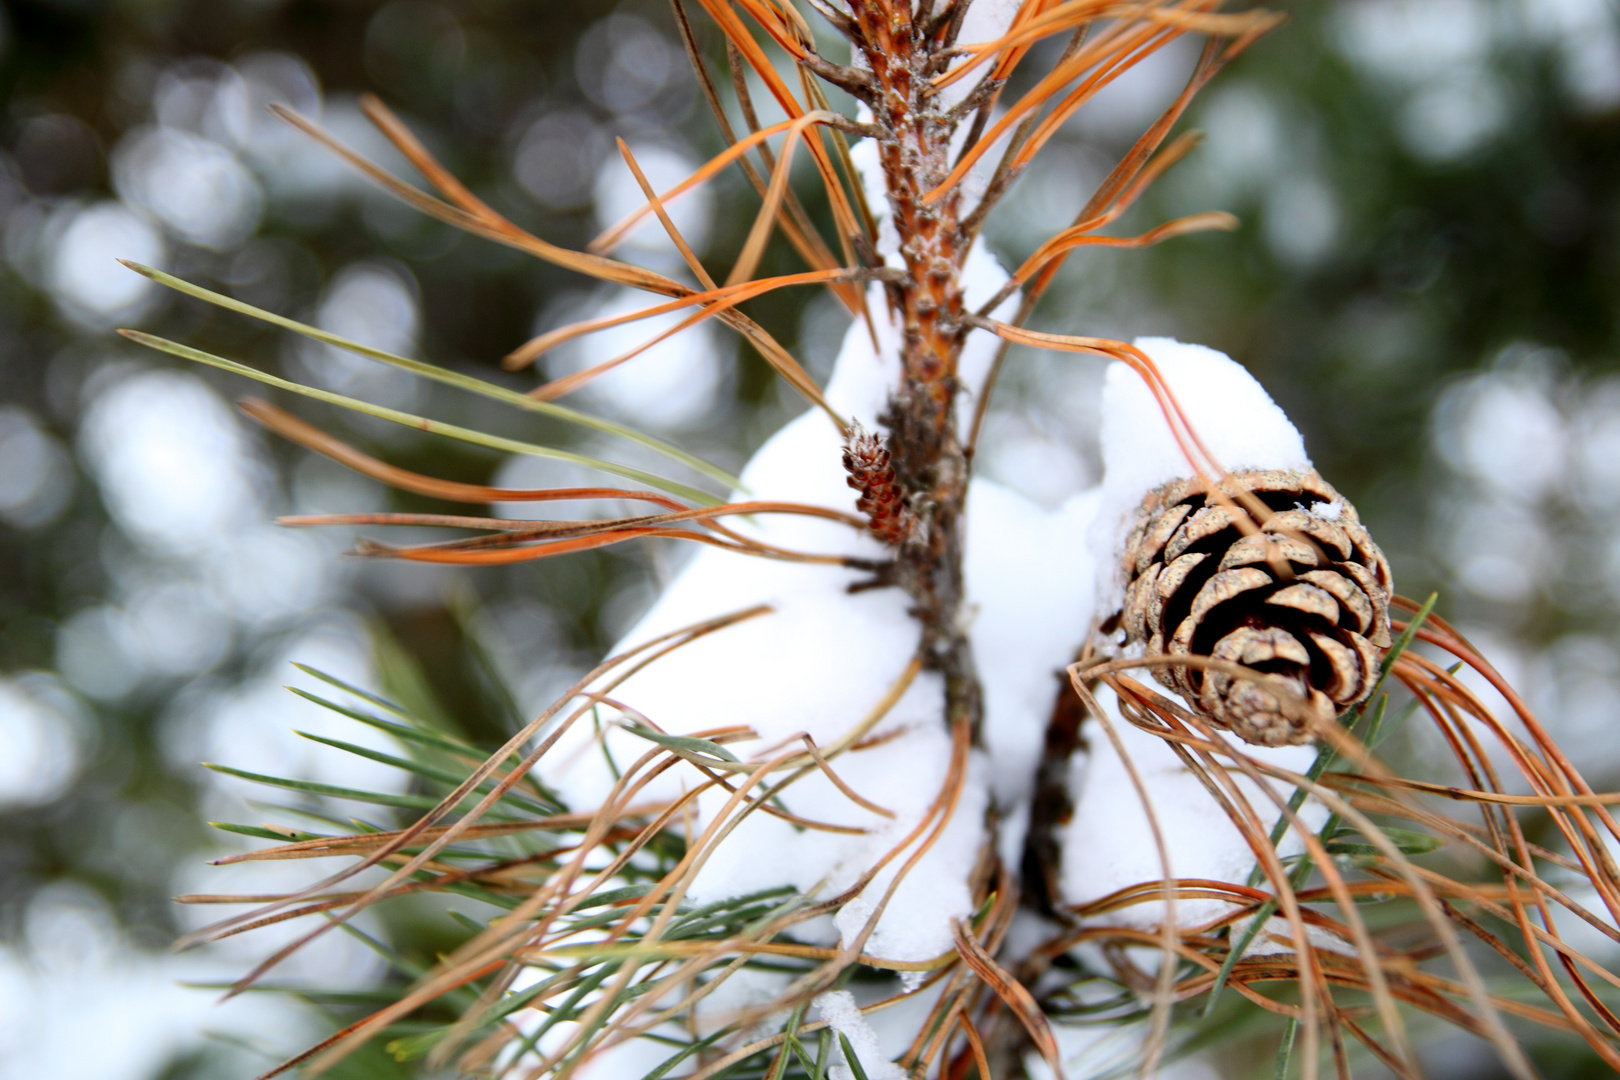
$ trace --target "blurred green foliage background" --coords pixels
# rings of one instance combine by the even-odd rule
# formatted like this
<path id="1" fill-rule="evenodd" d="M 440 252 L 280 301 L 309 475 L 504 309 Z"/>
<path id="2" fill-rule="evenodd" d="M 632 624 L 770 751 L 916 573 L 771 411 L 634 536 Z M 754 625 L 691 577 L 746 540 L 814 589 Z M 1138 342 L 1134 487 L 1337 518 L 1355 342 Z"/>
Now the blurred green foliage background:
<path id="1" fill-rule="evenodd" d="M 646 0 L 5 0 L 0 35 L 0 765 L 0 1073 L 103 1078 L 242 1076 L 326 1030 L 320 1014 L 261 996 L 220 1009 L 176 979 L 225 979 L 270 948 L 264 937 L 197 958 L 162 955 L 189 918 L 168 897 L 232 887 L 201 860 L 233 848 L 206 820 L 258 821 L 246 786 L 203 771 L 203 758 L 285 775 L 355 776 L 289 730 L 325 722 L 282 690 L 296 658 L 438 702 L 462 733 L 491 744 L 584 668 L 637 616 L 680 553 L 629 549 L 476 573 L 343 560 L 348 536 L 279 533 L 266 523 L 278 512 L 427 507 L 258 434 L 227 407 L 247 386 L 140 351 L 110 333 L 127 324 L 362 397 L 638 464 L 634 455 L 363 364 L 150 286 L 111 261 L 128 256 L 272 310 L 526 389 L 535 376 L 501 374 L 497 360 L 536 331 L 625 302 L 563 272 L 425 220 L 394 204 L 264 111 L 285 100 L 390 163 L 356 110 L 356 95 L 377 92 L 478 192 L 541 237 L 576 248 L 640 199 L 611 142 L 623 135 L 661 187 L 722 147 L 660 1 Z M 1243 217 L 1241 231 L 1179 240 L 1143 254 L 1080 253 L 1048 295 L 1033 325 L 1096 335 L 1169 334 L 1223 349 L 1250 367 L 1302 428 L 1321 471 L 1359 505 L 1408 596 L 1442 591 L 1442 611 L 1476 635 L 1600 785 L 1620 779 L 1620 660 L 1620 16 L 1608 0 L 1298 0 L 1288 22 L 1217 80 L 1192 113 L 1210 138 L 1122 224 L 1130 232 L 1173 214 L 1225 208 Z M 679 339 L 582 401 L 733 468 L 799 404 L 734 337 L 708 329 Z M 1017 352 L 988 427 L 981 467 L 1036 498 L 1052 502 L 1095 480 L 1096 362 Z M 1011 264 L 1073 216 L 1116 155 L 1174 92 L 1194 53 L 1174 48 L 1124 79 L 1076 121 L 992 220 L 990 246 Z M 533 461 L 514 463 L 307 404 L 289 407 L 395 462 L 451 478 L 534 487 L 585 478 Z M 824 375 L 846 322 L 829 298 L 786 291 L 752 303 L 750 312 Z M 740 176 L 682 203 L 683 225 L 721 277 L 758 204 Z M 385 975 L 376 958 L 353 942 L 299 961 L 289 980 L 359 991 Z M 441 943 L 408 910 L 368 929 L 422 960 Z M 1489 1076 L 1475 1050 L 1450 1044 L 1433 1055 L 1434 1076 Z M 551 376 L 640 340 L 633 336 L 548 358 Z M 672 253 L 643 231 L 633 256 L 666 267 Z M 390 1073 L 380 1053 L 352 1068 Z"/>

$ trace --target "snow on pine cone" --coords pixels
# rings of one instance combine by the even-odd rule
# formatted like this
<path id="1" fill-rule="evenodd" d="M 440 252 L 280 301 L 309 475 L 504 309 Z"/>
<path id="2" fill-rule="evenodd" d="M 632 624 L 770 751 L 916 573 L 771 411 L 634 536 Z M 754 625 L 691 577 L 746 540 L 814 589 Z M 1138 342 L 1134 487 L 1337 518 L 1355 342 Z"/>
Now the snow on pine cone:
<path id="1" fill-rule="evenodd" d="M 1382 653 L 1390 644 L 1388 613 L 1391 579 L 1388 563 L 1351 508 L 1314 470 L 1240 471 L 1218 485 L 1225 498 L 1213 498 L 1200 478 L 1175 480 L 1149 493 L 1141 505 L 1123 552 L 1127 590 L 1122 622 L 1129 643 L 1145 643 L 1147 655 L 1212 657 L 1251 668 L 1257 675 L 1249 679 L 1212 667 L 1177 665 L 1155 668 L 1155 677 L 1213 722 L 1252 743 L 1273 746 L 1311 741 L 1315 727 L 1371 694 Z"/>

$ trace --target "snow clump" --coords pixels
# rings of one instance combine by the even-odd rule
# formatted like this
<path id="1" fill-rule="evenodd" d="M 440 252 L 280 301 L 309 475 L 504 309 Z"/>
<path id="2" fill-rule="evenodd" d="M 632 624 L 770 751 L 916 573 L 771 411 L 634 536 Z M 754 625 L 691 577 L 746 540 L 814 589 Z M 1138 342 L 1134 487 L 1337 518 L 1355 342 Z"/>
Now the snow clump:
<path id="1" fill-rule="evenodd" d="M 1146 811 L 1121 754 L 1106 735 L 1088 721 L 1089 754 L 1070 761 L 1069 791 L 1077 797 L 1073 817 L 1061 831 L 1061 897 L 1066 904 L 1085 904 L 1132 885 L 1175 877 L 1246 883 L 1257 856 L 1196 775 L 1185 767 L 1168 744 L 1122 719 L 1114 692 L 1102 686 L 1096 696 L 1144 785 L 1167 850 L 1169 865 L 1162 863 Z M 1300 434 L 1258 382 L 1240 365 L 1213 349 L 1149 336 L 1134 342 L 1155 364 L 1206 450 L 1228 471 L 1311 468 Z M 1119 560 L 1132 513 L 1151 489 L 1192 474 L 1155 398 L 1138 373 L 1118 361 L 1107 370 L 1102 405 L 1102 451 L 1105 473 L 1089 545 L 1098 574 L 1098 616 L 1105 616 L 1121 607 L 1124 583 Z M 1267 831 L 1273 828 L 1292 789 L 1273 782 L 1270 796 L 1245 776 L 1233 778 Z M 1315 758 L 1314 746 L 1263 748 L 1230 742 L 1254 760 L 1303 774 Z M 1142 928 L 1157 926 L 1164 918 L 1164 901 L 1155 899 L 1112 912 L 1099 921 Z M 1175 905 L 1175 922 L 1183 928 L 1198 926 L 1233 909 L 1218 900 L 1184 900 Z M 1309 799 L 1299 811 L 1299 820 L 1314 831 L 1326 822 L 1327 810 Z M 1303 841 L 1291 829 L 1277 849 L 1285 857 L 1303 850 Z M 1287 935 L 1285 924 L 1257 937 L 1250 953 L 1281 947 L 1268 940 L 1272 931 Z"/>

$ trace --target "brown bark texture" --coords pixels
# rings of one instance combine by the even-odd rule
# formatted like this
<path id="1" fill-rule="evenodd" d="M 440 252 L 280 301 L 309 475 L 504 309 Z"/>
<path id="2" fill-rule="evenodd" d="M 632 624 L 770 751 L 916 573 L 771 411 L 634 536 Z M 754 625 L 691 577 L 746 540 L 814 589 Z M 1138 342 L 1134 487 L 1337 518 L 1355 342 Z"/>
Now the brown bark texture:
<path id="1" fill-rule="evenodd" d="M 851 5 L 852 42 L 872 74 L 864 95 L 878 129 L 879 160 L 908 279 L 888 289 L 891 312 L 902 332 L 902 379 L 881 419 L 887 429 L 886 448 L 899 500 L 912 520 L 897 548 L 891 580 L 908 592 L 921 628 L 926 663 L 945 677 L 947 723 L 966 717 L 976 734 L 982 719 L 982 694 L 960 614 L 963 603 L 963 516 L 969 470 L 966 452 L 957 434 L 958 361 L 966 328 L 961 269 L 971 242 L 959 220 L 960 194 L 955 188 L 931 204 L 923 198 L 950 174 L 950 140 L 960 118 L 950 114 L 928 80 L 941 53 L 953 45 L 960 16 L 930 21 L 904 0 L 859 0 Z"/>

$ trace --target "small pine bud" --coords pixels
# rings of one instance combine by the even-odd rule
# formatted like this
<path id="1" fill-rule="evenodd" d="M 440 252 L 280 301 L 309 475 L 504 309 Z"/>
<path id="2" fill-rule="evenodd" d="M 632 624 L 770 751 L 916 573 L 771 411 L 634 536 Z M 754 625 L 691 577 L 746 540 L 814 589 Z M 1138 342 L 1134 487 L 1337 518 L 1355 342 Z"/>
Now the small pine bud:
<path id="1" fill-rule="evenodd" d="M 915 517 L 905 504 L 888 451 L 878 436 L 865 430 L 859 423 L 854 423 L 846 437 L 842 460 L 848 476 L 846 482 L 859 493 L 857 509 L 867 516 L 870 532 L 880 540 L 895 547 L 903 544 L 914 531 Z"/>

